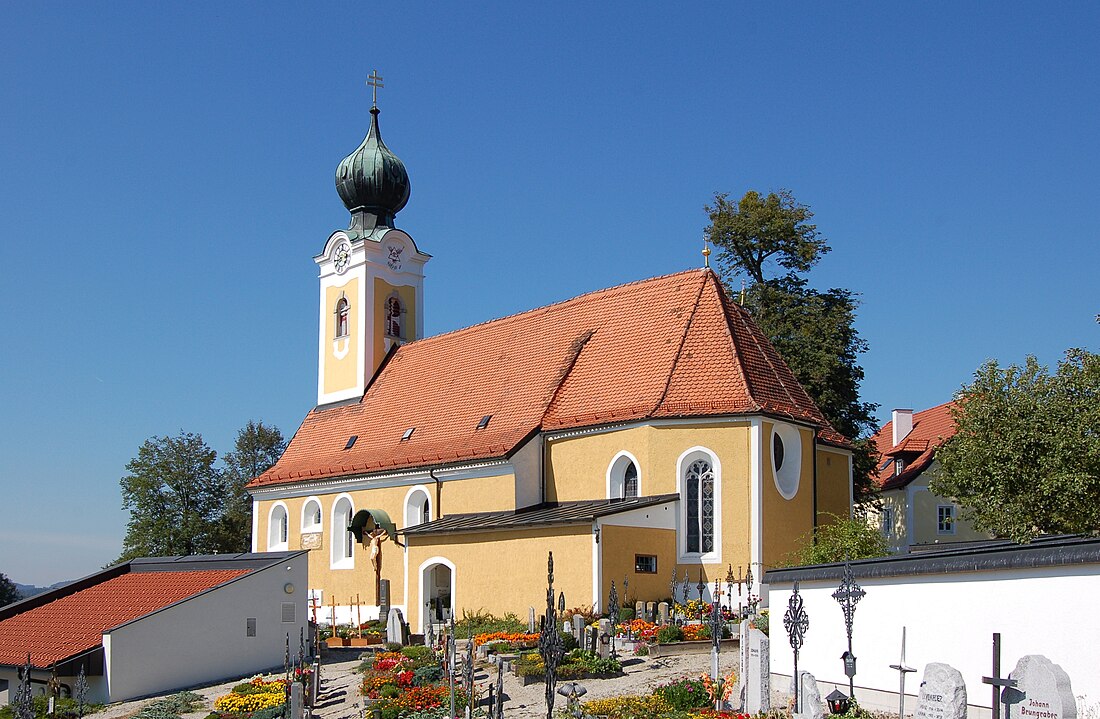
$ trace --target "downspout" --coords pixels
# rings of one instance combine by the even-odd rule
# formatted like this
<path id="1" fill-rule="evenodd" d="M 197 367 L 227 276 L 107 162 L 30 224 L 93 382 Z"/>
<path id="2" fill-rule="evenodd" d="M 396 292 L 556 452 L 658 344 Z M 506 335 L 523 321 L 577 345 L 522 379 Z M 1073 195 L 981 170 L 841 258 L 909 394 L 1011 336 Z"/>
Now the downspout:
<path id="1" fill-rule="evenodd" d="M 428 473 L 431 479 L 435 482 L 436 493 L 435 510 L 435 519 L 441 519 L 441 481 L 434 473 L 434 469 L 429 469 Z"/>
<path id="2" fill-rule="evenodd" d="M 818 457 L 817 434 L 815 429 L 813 436 L 813 440 L 812 444 L 813 450 L 813 471 L 812 478 L 813 500 L 812 504 L 813 508 L 813 517 L 812 526 L 815 530 L 818 525 Z"/>

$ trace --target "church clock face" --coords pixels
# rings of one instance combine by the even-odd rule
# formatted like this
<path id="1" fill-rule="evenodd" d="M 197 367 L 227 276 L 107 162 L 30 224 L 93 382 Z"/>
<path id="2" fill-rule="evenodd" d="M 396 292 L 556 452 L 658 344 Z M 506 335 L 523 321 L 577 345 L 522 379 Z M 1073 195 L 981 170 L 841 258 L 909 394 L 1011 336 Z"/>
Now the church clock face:
<path id="1" fill-rule="evenodd" d="M 348 242 L 341 242 L 336 248 L 333 255 L 334 266 L 337 273 L 341 274 L 348 268 L 351 252 L 351 248 Z"/>

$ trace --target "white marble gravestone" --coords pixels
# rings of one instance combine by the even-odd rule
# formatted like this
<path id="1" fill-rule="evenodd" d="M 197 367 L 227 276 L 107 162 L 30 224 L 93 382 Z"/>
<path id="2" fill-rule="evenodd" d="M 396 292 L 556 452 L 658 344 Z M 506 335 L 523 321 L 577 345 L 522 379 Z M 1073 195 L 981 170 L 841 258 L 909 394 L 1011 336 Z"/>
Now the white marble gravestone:
<path id="1" fill-rule="evenodd" d="M 800 681 L 798 703 L 793 714 L 794 719 L 825 719 L 825 712 L 816 679 L 809 671 L 799 671 Z M 790 689 L 793 696 L 794 690 L 794 682 L 792 677 Z"/>
<path id="2" fill-rule="evenodd" d="M 392 643 L 405 644 L 407 640 L 405 633 L 405 624 L 401 610 L 396 608 L 391 608 L 387 616 L 386 632 L 387 642 Z"/>
<path id="3" fill-rule="evenodd" d="M 1009 677 L 1018 681 L 1015 689 L 1024 696 L 1014 695 L 1011 688 L 1005 693 L 1010 697 L 1020 700 L 1009 704 L 1009 719 L 1076 719 L 1077 715 L 1076 703 L 1072 690 L 1069 676 L 1061 667 L 1043 655 L 1026 655 L 1020 659 Z"/>
<path id="4" fill-rule="evenodd" d="M 743 712 L 752 715 L 769 712 L 771 708 L 770 699 L 771 688 L 770 679 L 770 641 L 768 636 L 758 629 L 750 628 L 747 632 L 747 644 L 745 672 L 746 677 Z"/>
<path id="5" fill-rule="evenodd" d="M 926 665 L 919 690 L 917 704 L 914 714 L 914 719 L 964 719 L 967 715 L 967 695 L 965 683 L 961 672 L 947 664 L 934 662 Z"/>

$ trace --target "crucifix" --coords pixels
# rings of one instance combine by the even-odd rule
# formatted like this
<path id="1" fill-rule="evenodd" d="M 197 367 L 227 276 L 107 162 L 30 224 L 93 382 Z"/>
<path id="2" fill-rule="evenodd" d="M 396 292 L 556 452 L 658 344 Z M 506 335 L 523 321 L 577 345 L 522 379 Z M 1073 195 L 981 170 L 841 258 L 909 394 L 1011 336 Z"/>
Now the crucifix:
<path id="1" fill-rule="evenodd" d="M 1009 688 L 1014 688 L 1017 684 L 1016 679 L 1000 678 L 1001 642 L 1001 633 L 993 633 L 993 677 L 983 677 L 981 682 L 992 685 L 992 719 L 999 719 L 1002 690 L 1007 698 Z M 1008 713 L 1006 708 L 1006 718 Z"/>
<path id="2" fill-rule="evenodd" d="M 899 673 L 899 719 L 904 719 L 905 686 L 906 674 L 917 670 L 907 666 L 905 661 L 906 643 L 906 627 L 903 626 L 900 657 L 898 665 L 890 665 L 890 669 L 896 669 Z"/>
<path id="3" fill-rule="evenodd" d="M 832 596 L 841 606 L 845 621 L 848 645 L 848 650 L 842 657 L 845 664 L 845 672 L 849 679 L 850 697 L 854 697 L 855 656 L 852 651 L 852 634 L 854 613 L 857 603 L 867 594 L 855 580 L 850 563 L 846 560 L 842 582 Z"/>
<path id="4" fill-rule="evenodd" d="M 376 70 L 372 70 L 371 76 L 368 76 L 367 85 L 372 88 L 372 106 L 377 108 L 377 89 L 384 86 L 382 77 L 378 75 Z"/>
<path id="5" fill-rule="evenodd" d="M 376 603 L 381 607 L 381 580 L 382 558 L 382 550 L 381 543 L 387 539 L 388 534 L 386 530 L 379 527 L 371 531 L 365 538 L 369 538 L 370 554 L 370 559 L 375 571 Z"/>

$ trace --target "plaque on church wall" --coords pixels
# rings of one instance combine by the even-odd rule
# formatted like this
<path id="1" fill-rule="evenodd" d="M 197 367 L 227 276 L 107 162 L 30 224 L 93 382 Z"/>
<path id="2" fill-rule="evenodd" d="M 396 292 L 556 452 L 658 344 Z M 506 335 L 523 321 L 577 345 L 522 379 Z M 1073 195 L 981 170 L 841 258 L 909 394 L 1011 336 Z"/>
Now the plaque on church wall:
<path id="1" fill-rule="evenodd" d="M 300 548 L 306 550 L 318 549 L 322 548 L 322 541 L 323 533 L 319 532 L 312 533 L 301 533 L 301 544 Z"/>

